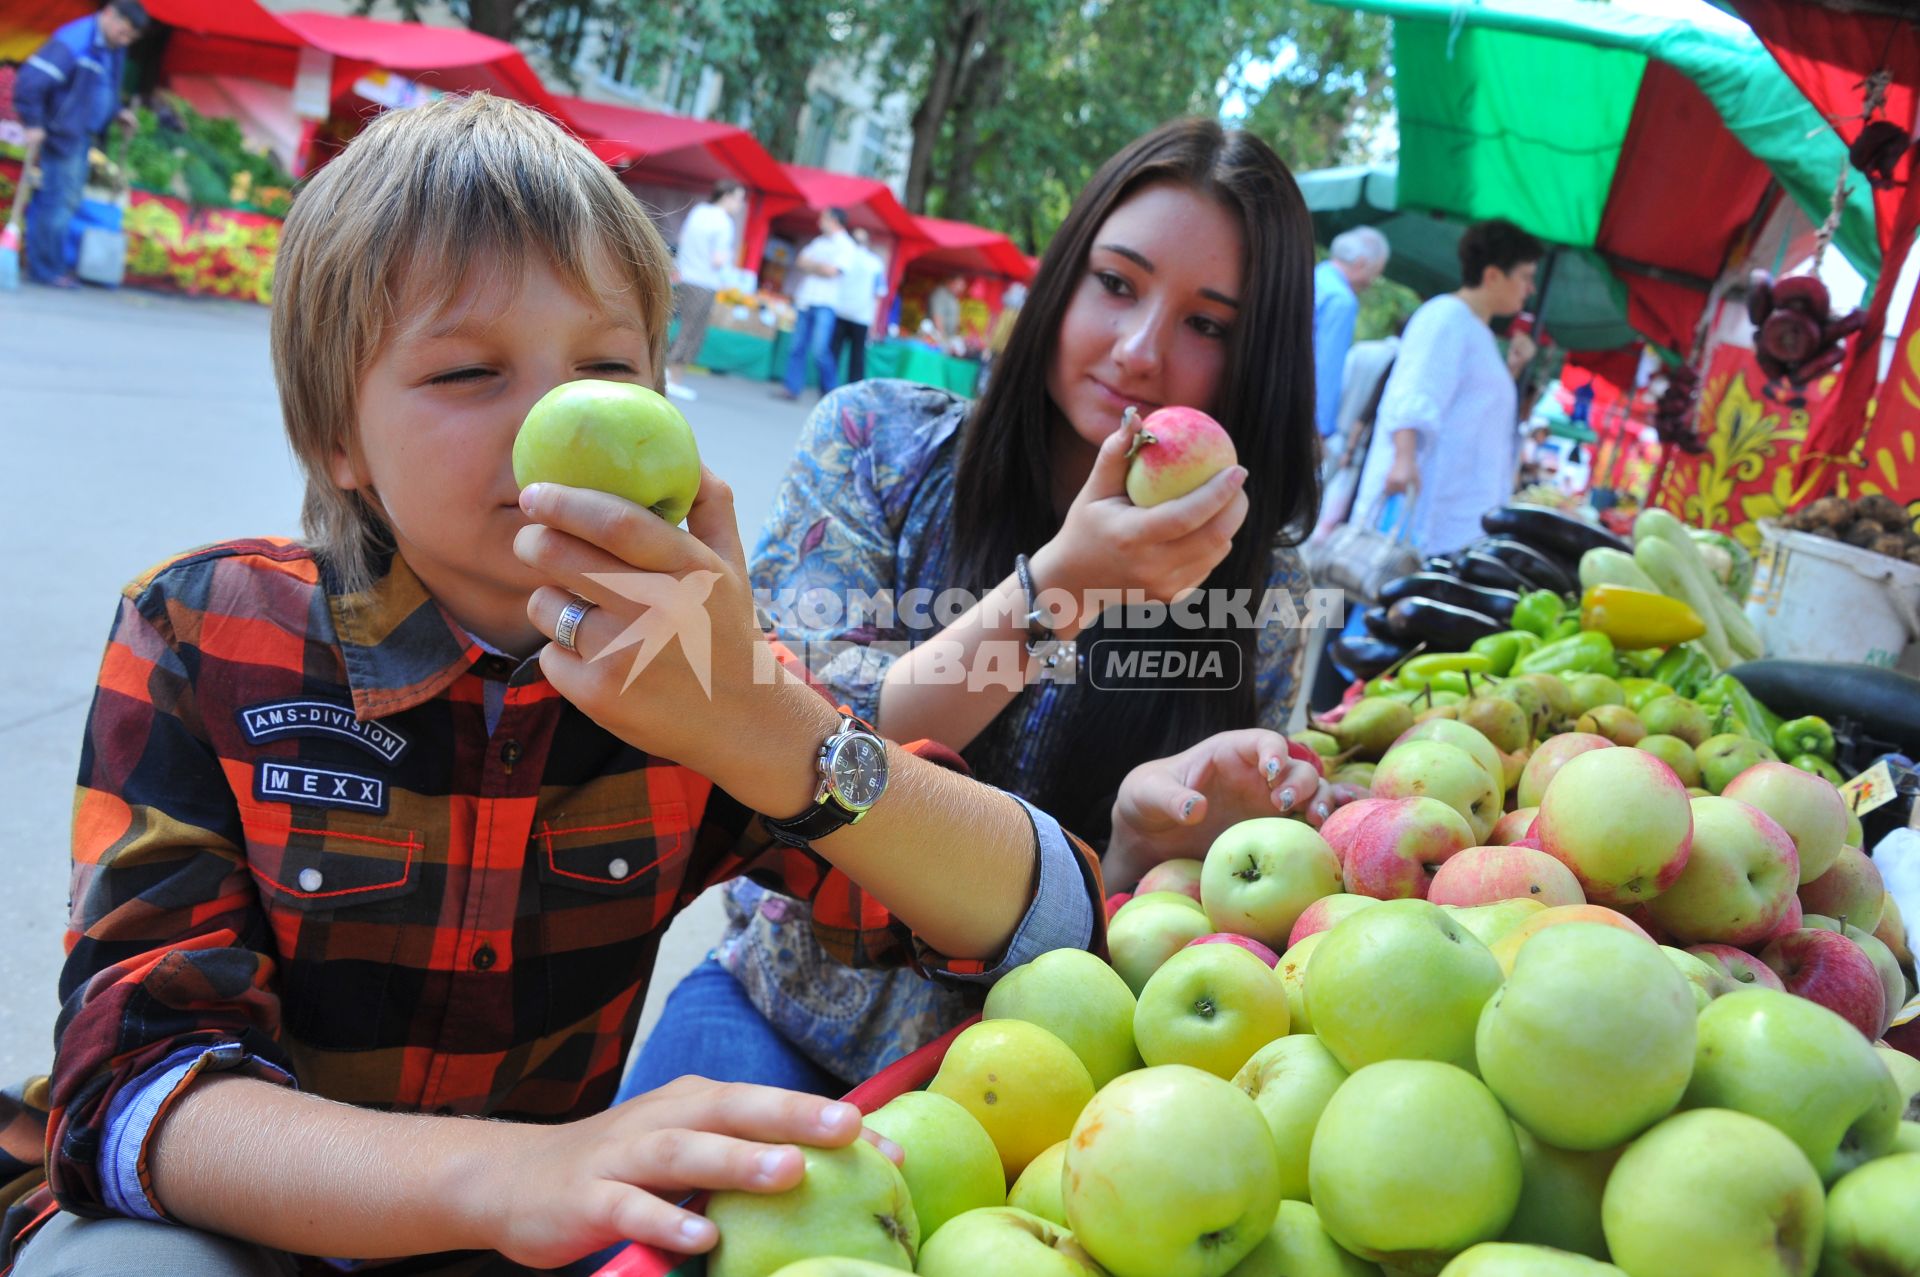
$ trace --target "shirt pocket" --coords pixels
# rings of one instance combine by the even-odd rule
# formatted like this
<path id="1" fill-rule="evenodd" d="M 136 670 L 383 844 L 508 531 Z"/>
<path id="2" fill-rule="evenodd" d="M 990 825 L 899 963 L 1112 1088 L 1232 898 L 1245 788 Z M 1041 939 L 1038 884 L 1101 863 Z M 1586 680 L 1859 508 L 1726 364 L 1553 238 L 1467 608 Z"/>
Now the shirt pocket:
<path id="1" fill-rule="evenodd" d="M 587 905 L 595 898 L 630 898 L 645 895 L 662 896 L 669 912 L 684 874 L 693 836 L 687 827 L 685 806 L 678 803 L 663 803 L 595 812 L 558 812 L 535 819 L 530 850 L 544 888 L 557 903 Z"/>

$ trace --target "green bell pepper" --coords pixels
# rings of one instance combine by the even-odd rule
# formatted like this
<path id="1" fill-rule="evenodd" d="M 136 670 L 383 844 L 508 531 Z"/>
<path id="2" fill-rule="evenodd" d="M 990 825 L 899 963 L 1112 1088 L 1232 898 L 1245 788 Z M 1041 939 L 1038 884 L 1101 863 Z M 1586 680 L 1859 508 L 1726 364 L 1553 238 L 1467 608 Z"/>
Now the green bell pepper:
<path id="1" fill-rule="evenodd" d="M 1793 758 L 1798 755 L 1812 755 L 1830 762 L 1836 757 L 1836 744 L 1831 726 L 1821 716 L 1809 715 L 1781 723 L 1773 734 L 1774 748 L 1784 757 Z"/>
<path id="2" fill-rule="evenodd" d="M 1616 657 L 1623 672 L 1641 678 L 1654 679 L 1658 677 L 1656 671 L 1666 652 L 1665 648 L 1652 647 L 1621 651 L 1616 649 Z"/>
<path id="3" fill-rule="evenodd" d="M 1693 697 L 1713 675 L 1713 668 L 1705 654 L 1689 644 L 1679 644 L 1667 650 L 1651 676 L 1673 688 L 1676 694 L 1686 697 Z"/>
<path id="4" fill-rule="evenodd" d="M 1713 717 L 1725 724 L 1722 730 L 1736 732 L 1753 738 L 1771 750 L 1772 742 L 1765 726 L 1763 709 L 1756 698 L 1732 674 L 1721 674 L 1706 683 L 1694 699 Z"/>
<path id="5" fill-rule="evenodd" d="M 1637 713 L 1648 703 L 1661 696 L 1674 694 L 1674 690 L 1668 685 L 1657 680 L 1648 678 L 1624 678 L 1618 681 L 1626 697 L 1627 707 Z"/>
<path id="6" fill-rule="evenodd" d="M 1471 695 L 1473 690 L 1468 671 L 1459 670 L 1442 670 L 1423 676 L 1416 677 L 1403 671 L 1399 684 L 1403 691 L 1419 692 L 1430 689 L 1435 692 L 1452 692 L 1464 697 Z M 1491 678 L 1481 677 L 1482 683 L 1491 683 Z"/>
<path id="7" fill-rule="evenodd" d="M 1582 632 L 1547 644 L 1515 662 L 1514 672 L 1518 674 L 1545 673 L 1559 674 L 1590 673 L 1618 674 L 1618 667 L 1611 640 L 1601 632 Z"/>
<path id="8" fill-rule="evenodd" d="M 1541 644 L 1541 636 L 1525 630 L 1511 630 L 1477 639 L 1469 648 L 1469 652 L 1486 656 L 1490 664 L 1489 673 L 1502 677 L 1508 675 L 1519 658 L 1537 649 Z"/>
<path id="9" fill-rule="evenodd" d="M 1836 786 L 1843 784 L 1845 780 L 1831 762 L 1812 753 L 1804 753 L 1790 757 L 1790 764 L 1797 768 L 1823 777 Z"/>
<path id="10" fill-rule="evenodd" d="M 1567 615 L 1551 626 L 1543 637 L 1543 642 L 1555 642 L 1572 637 L 1582 632 L 1578 615 Z"/>
<path id="11" fill-rule="evenodd" d="M 1511 623 L 1515 629 L 1527 630 L 1546 638 L 1554 625 L 1560 622 L 1566 610 L 1565 600 L 1557 593 L 1550 590 L 1533 590 L 1522 595 L 1511 616 Z"/>

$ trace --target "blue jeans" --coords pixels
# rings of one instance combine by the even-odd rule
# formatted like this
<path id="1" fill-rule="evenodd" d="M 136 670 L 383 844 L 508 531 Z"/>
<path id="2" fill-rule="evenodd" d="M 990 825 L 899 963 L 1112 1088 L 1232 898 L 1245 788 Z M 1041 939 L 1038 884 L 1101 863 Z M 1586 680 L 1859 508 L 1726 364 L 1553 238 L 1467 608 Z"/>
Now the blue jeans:
<path id="1" fill-rule="evenodd" d="M 46 284 L 71 272 L 65 246 L 68 228 L 81 203 L 88 170 L 86 141 L 73 141 L 71 153 L 50 154 L 44 144 L 38 162 L 39 180 L 28 208 L 25 249 L 28 278 Z"/>
<path id="2" fill-rule="evenodd" d="M 832 306 L 812 306 L 798 316 L 784 378 L 785 389 L 797 396 L 806 384 L 807 364 L 810 358 L 816 371 L 822 395 L 834 389 L 837 369 L 832 347 L 837 315 Z"/>
<path id="3" fill-rule="evenodd" d="M 752 1083 L 836 1097 L 851 1088 L 825 1071 L 784 1038 L 754 1007 L 737 980 L 711 955 L 685 977 L 669 996 L 659 1020 L 622 1081 L 615 1103 L 655 1089 L 683 1075 L 696 1075 L 718 1081 Z"/>

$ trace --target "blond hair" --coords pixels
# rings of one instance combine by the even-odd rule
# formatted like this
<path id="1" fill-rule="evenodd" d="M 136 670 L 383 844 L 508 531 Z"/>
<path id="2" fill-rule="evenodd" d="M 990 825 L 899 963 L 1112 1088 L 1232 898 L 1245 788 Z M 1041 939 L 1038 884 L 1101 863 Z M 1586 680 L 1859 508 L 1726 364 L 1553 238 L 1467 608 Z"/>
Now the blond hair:
<path id="1" fill-rule="evenodd" d="M 385 519 L 366 493 L 338 488 L 330 473 L 331 460 L 356 442 L 359 382 L 397 319 L 400 301 L 443 311 L 454 302 L 477 263 L 519 279 L 535 251 L 580 295 L 634 309 L 648 335 L 654 376 L 660 376 L 670 315 L 671 257 L 645 209 L 589 150 L 543 114 L 513 101 L 478 93 L 385 113 L 302 188 L 287 219 L 277 261 L 270 340 L 288 441 L 306 476 L 302 521 L 308 542 L 345 593 L 369 587 L 393 541 Z M 592 278 L 595 261 L 610 262 L 618 296 Z"/>

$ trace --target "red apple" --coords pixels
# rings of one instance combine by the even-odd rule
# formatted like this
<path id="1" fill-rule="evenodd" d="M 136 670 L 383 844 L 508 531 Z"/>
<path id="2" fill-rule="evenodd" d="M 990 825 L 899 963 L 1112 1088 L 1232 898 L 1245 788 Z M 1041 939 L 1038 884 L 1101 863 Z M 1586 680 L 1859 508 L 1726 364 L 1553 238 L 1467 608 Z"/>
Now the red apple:
<path id="1" fill-rule="evenodd" d="M 1199 859 L 1182 858 L 1164 861 L 1154 866 L 1143 875 L 1134 889 L 1136 895 L 1156 891 L 1169 891 L 1187 895 L 1197 902 L 1201 899 L 1200 879 L 1203 865 Z"/>
<path id="2" fill-rule="evenodd" d="M 1141 421 L 1128 450 L 1130 461 L 1126 482 L 1127 494 L 1135 506 L 1148 507 L 1178 498 L 1203 485 L 1217 473 L 1236 463 L 1237 455 L 1231 438 L 1223 427 L 1205 412 L 1189 407 L 1171 406 L 1157 409 Z"/>
<path id="3" fill-rule="evenodd" d="M 1358 800 L 1340 807 L 1327 817 L 1319 831 L 1344 865 L 1348 848 L 1360 825 L 1370 813 L 1385 805 L 1386 800 L 1366 798 Z"/>
<path id="4" fill-rule="evenodd" d="M 1774 971 L 1752 954 L 1730 945 L 1714 943 L 1704 943 L 1690 946 L 1686 951 L 1717 965 L 1730 978 L 1745 987 L 1764 987 L 1785 992 L 1784 984 Z"/>
<path id="5" fill-rule="evenodd" d="M 1342 869 L 1345 892 L 1383 899 L 1425 897 L 1433 874 L 1440 864 L 1475 841 L 1472 830 L 1465 817 L 1447 803 L 1426 796 L 1392 799 L 1373 812 L 1354 834 Z"/>
<path id="6" fill-rule="evenodd" d="M 1495 846 L 1511 845 L 1527 835 L 1538 812 L 1538 807 L 1521 807 L 1514 811 L 1503 814 L 1495 824 L 1489 835 L 1488 844 Z"/>
<path id="7" fill-rule="evenodd" d="M 1857 944 L 1838 932 L 1804 928 L 1771 942 L 1761 955 L 1764 962 L 1779 975 L 1787 991 L 1827 1007 L 1849 1021 L 1871 1041 L 1880 1034 L 1885 1018 L 1885 993 L 1881 978 L 1871 959 Z"/>
<path id="8" fill-rule="evenodd" d="M 1201 936 L 1190 942 L 1186 947 L 1190 948 L 1201 945 L 1214 944 L 1224 944 L 1233 945 L 1247 950 L 1267 964 L 1270 968 L 1277 967 L 1280 958 L 1271 948 L 1252 938 L 1234 933 L 1220 932 Z"/>
<path id="9" fill-rule="evenodd" d="M 1773 940 L 1802 929 L 1804 918 L 1804 909 L 1796 895 L 1788 900 L 1786 908 L 1779 925 L 1766 939 Z"/>
<path id="10" fill-rule="evenodd" d="M 1869 857 L 1856 847 L 1844 846 L 1831 867 L 1817 878 L 1800 886 L 1799 896 L 1805 912 L 1832 917 L 1871 933 L 1877 929 L 1887 897 L 1882 876 Z"/>
<path id="11" fill-rule="evenodd" d="M 1574 874 L 1563 864 L 1543 851 L 1511 846 L 1470 847 L 1445 860 L 1434 873 L 1426 898 L 1437 904 L 1471 906 L 1518 898 L 1534 899 L 1547 907 L 1587 903 Z"/>
<path id="12" fill-rule="evenodd" d="M 1378 903 L 1375 897 L 1341 892 L 1324 897 L 1310 904 L 1296 921 L 1289 935 L 1287 943 L 1289 949 L 1310 935 L 1327 930 L 1360 909 Z"/>

